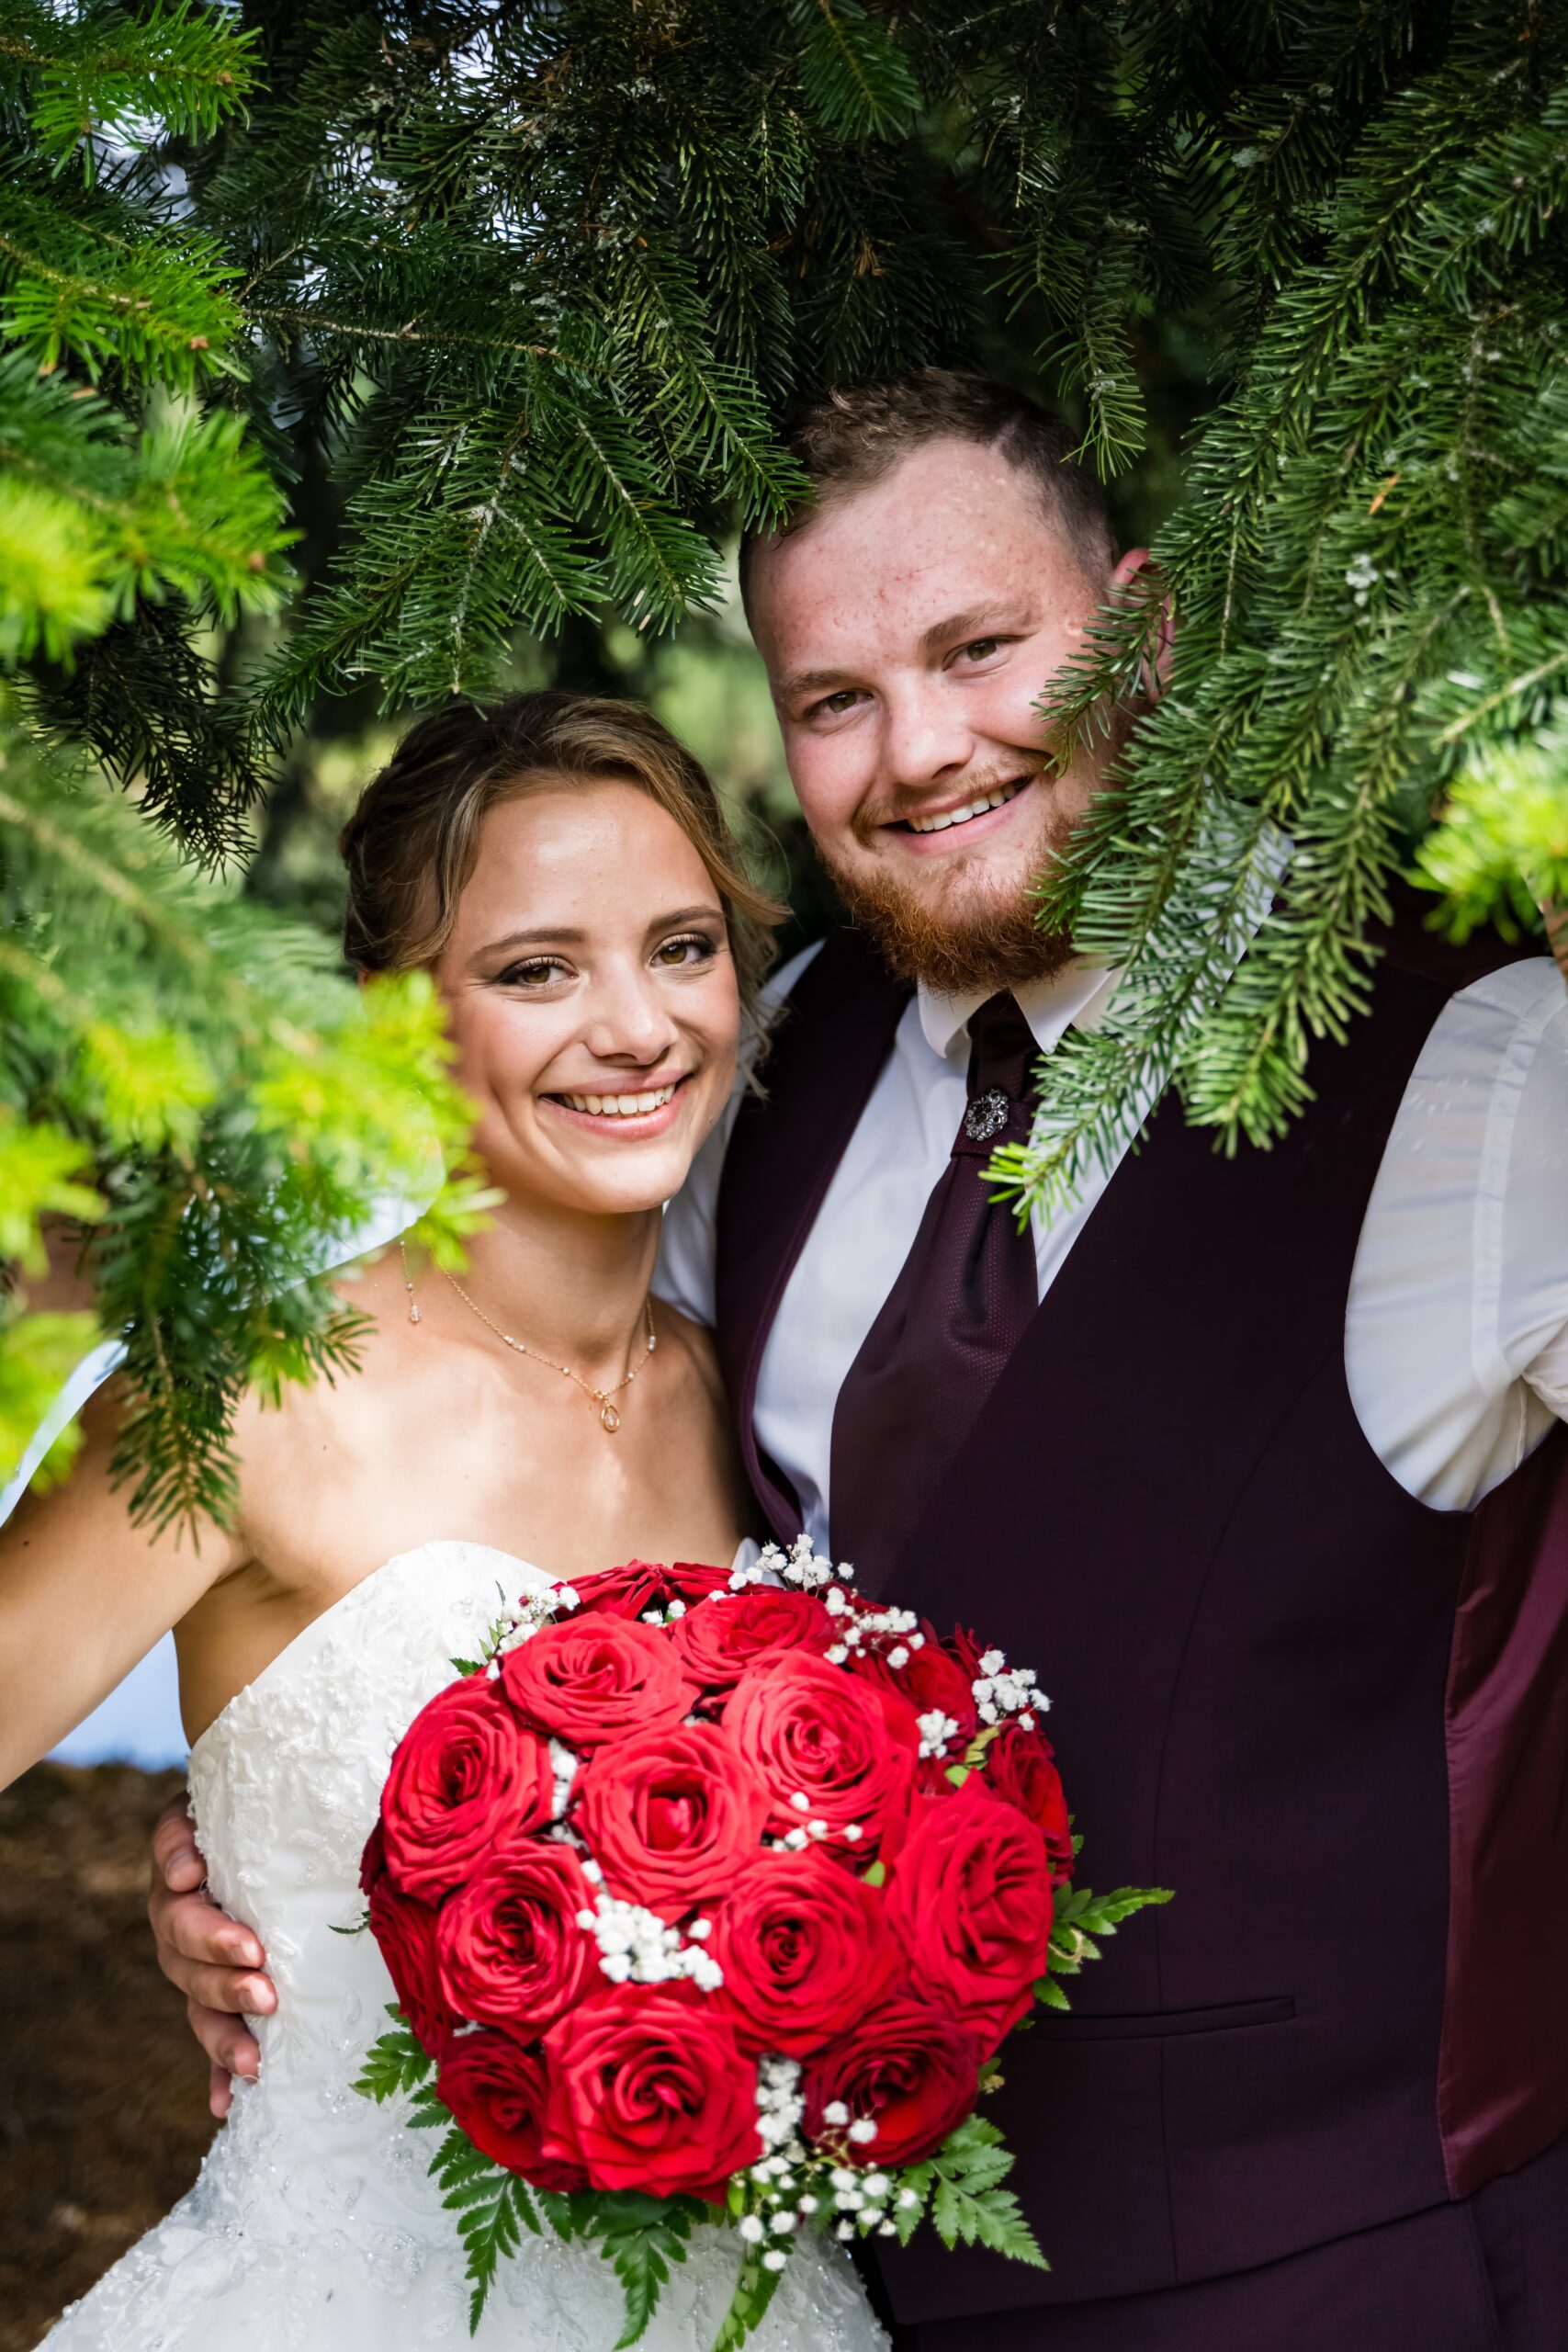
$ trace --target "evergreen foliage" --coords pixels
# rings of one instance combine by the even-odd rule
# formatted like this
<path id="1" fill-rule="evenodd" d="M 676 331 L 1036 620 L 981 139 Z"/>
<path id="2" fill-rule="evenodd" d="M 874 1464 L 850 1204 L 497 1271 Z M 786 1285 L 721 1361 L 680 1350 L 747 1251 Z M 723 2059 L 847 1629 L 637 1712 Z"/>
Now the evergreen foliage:
<path id="1" fill-rule="evenodd" d="M 18 729 L 0 767 L 0 1169 L 5 1176 L 6 1254 L 37 1269 L 42 1216 L 66 1216 L 85 1225 L 103 1328 L 125 1334 L 128 1405 L 118 1456 L 138 1512 L 156 1525 L 231 1512 L 233 1479 L 224 1439 L 239 1393 L 344 1367 L 358 1324 L 318 1272 L 322 1236 L 352 1231 L 388 1182 L 422 1195 L 436 1189 L 443 1147 L 461 1163 L 465 1106 L 446 1079 L 438 1005 L 424 976 L 356 992 L 333 971 L 327 942 L 246 903 L 223 898 L 161 842 L 132 807 L 38 754 Z M 72 1355 L 85 1351 L 92 1326 L 22 1314 L 3 1328 L 0 1444 L 16 1459 Z M 460 1186 L 442 1217 L 465 1215 Z"/>
<path id="2" fill-rule="evenodd" d="M 1104 1028 L 1053 1059 L 1051 1102 L 1030 1147 L 1003 1155 L 1002 1172 L 1032 1197 L 1069 1191 L 1142 1106 L 1174 1080 L 1193 1120 L 1266 1143 L 1311 1096 L 1305 1059 L 1313 1037 L 1338 1035 L 1367 1000 L 1366 924 L 1387 911 L 1386 879 L 1452 796 L 1424 866 L 1454 893 L 1461 924 L 1497 911 L 1526 917 L 1559 876 L 1568 790 L 1545 752 L 1519 753 L 1551 713 L 1568 664 L 1563 452 L 1564 197 L 1568 190 L 1565 14 L 1487 6 L 1461 10 L 1260 10 L 1227 50 L 1224 73 L 1202 72 L 1181 17 L 1149 18 L 1144 67 L 1205 173 L 1204 231 L 1234 290 L 1225 308 L 1224 398 L 1195 438 L 1187 500 L 1156 545 L 1180 624 L 1168 690 L 1128 747 L 1122 790 L 1100 809 L 1083 851 L 1043 893 L 1045 916 L 1129 972 Z M 1147 602 L 1107 620 L 1089 658 L 1055 702 L 1064 724 L 1094 725 L 1108 693 L 1136 682 L 1155 615 Z M 1277 881 L 1272 913 L 1240 956 Z"/>
<path id="3" fill-rule="evenodd" d="M 11 1261 L 36 1264 L 40 1215 L 90 1216 L 104 1323 L 131 1334 L 131 1464 L 154 1515 L 222 1504 L 224 1419 L 244 1378 L 339 1362 L 353 1339 L 320 1283 L 288 1291 L 321 1228 L 367 1196 L 375 1156 L 409 1132 L 398 1090 L 432 1072 L 434 1017 L 407 995 L 361 1030 L 333 975 L 259 917 L 246 928 L 171 864 L 232 859 L 274 765 L 327 695 L 375 694 L 389 710 L 497 686 L 518 640 L 612 608 L 648 633 L 713 602 L 723 535 L 777 518 L 801 488 L 776 429 L 791 399 L 827 381 L 940 361 L 997 366 L 1067 401 L 1125 509 L 1167 503 L 1169 428 L 1191 423 L 1182 496 L 1155 543 L 1180 621 L 1171 680 L 1044 910 L 1129 971 L 1111 1022 L 1055 1057 L 1048 1115 L 1001 1172 L 1029 1194 L 1072 1187 L 1139 1106 L 1169 1083 L 1220 1140 L 1269 1139 L 1307 1096 L 1306 1049 L 1365 1001 L 1364 928 L 1416 847 L 1464 922 L 1500 908 L 1517 922 L 1562 880 L 1564 795 L 1551 720 L 1568 663 L 1568 399 L 1561 358 L 1568 136 L 1568 0 L 1191 1 L 1009 0 L 974 14 L 930 0 L 306 0 L 235 11 L 199 0 L 0 0 L 0 655 L 11 673 L 0 865 L 15 931 L 0 976 L 11 1035 L 0 1079 Z M 1156 612 L 1146 599 L 1108 614 L 1079 671 L 1047 686 L 1061 726 L 1097 727 L 1142 684 Z M 70 1338 L 13 1309 L 0 1335 L 0 1462 Z M 114 909 L 115 954 L 94 977 L 91 926 Z M 329 1101 L 309 1074 L 347 1059 L 355 1080 Z M 326 483 L 335 523 L 321 540 L 306 492 Z"/>

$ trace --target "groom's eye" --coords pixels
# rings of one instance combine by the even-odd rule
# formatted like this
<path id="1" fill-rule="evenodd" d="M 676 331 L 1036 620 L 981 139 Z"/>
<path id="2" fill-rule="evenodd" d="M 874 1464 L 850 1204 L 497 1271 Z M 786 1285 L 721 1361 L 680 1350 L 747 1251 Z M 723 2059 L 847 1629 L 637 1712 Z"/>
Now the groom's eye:
<path id="1" fill-rule="evenodd" d="M 993 637 L 970 641 L 960 650 L 964 657 L 976 661 L 987 660 L 1000 649 L 1003 639 Z"/>
<path id="2" fill-rule="evenodd" d="M 841 715 L 854 707 L 860 697 L 860 689 L 840 689 L 826 696 L 810 706 L 807 714 L 808 718 Z"/>

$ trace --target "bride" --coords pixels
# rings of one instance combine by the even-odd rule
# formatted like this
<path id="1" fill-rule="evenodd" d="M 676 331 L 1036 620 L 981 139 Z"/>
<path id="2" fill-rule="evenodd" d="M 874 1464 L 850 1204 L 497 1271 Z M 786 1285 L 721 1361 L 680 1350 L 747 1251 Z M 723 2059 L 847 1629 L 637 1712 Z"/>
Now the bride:
<path id="1" fill-rule="evenodd" d="M 399 1250 L 355 1269 L 346 1295 L 371 1320 L 355 1375 L 240 1409 L 238 1518 L 190 1542 L 138 1529 L 106 1472 L 116 1430 L 113 1396 L 95 1413 L 70 1483 L 19 1510 L 0 1539 L 0 1785 L 51 1747 L 173 1625 L 198 1838 L 214 1895 L 265 1940 L 278 1994 L 276 2014 L 254 2020 L 263 2052 L 258 2080 L 241 2084 L 195 2188 L 48 2336 L 54 2352 L 188 2352 L 241 2341 L 257 2352 L 390 2352 L 466 2338 L 468 2293 L 456 2229 L 426 2176 L 426 2140 L 351 2087 L 392 1990 L 373 1939 L 337 1932 L 361 1915 L 356 1871 L 392 1746 L 502 1606 L 543 1584 L 630 1558 L 728 1560 L 744 1537 L 747 1505 L 708 1339 L 649 1292 L 661 1212 L 729 1097 L 741 1022 L 754 1017 L 772 909 L 746 879 L 707 776 L 655 720 L 634 707 L 539 693 L 485 715 L 457 709 L 415 726 L 346 829 L 349 957 L 366 972 L 427 967 L 444 997 L 460 1078 L 479 1109 L 474 1142 L 503 1199 L 458 1281 Z M 537 2352 L 611 2352 L 624 2324 L 619 2287 L 597 2253 L 532 2236 L 502 2268 L 478 2337 Z M 883 2338 L 839 2248 L 801 2248 L 757 2337 L 759 2351 L 867 2352 Z M 646 2339 L 650 2352 L 705 2352 L 726 2308 L 739 2256 L 731 2233 L 700 2232 Z"/>

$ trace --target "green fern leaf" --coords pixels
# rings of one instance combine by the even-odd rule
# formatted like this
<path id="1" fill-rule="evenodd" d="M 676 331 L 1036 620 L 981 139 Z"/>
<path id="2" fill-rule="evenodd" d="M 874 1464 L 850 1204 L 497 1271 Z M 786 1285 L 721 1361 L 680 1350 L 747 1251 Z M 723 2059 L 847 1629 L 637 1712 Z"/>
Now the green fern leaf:
<path id="1" fill-rule="evenodd" d="M 354 2087 L 360 2094 L 380 2103 L 398 2094 L 414 2091 L 433 2071 L 433 2063 L 407 2025 L 400 2024 L 390 2031 L 383 2032 L 370 2047 Z"/>
<path id="2" fill-rule="evenodd" d="M 476 2333 L 501 2260 L 517 2254 L 521 2244 L 520 2223 L 528 2201 L 527 2188 L 517 2177 L 494 2168 L 488 2198 L 461 2213 L 457 2225 L 465 2251 L 467 2274 L 470 2282 L 469 2322 L 470 2334 Z"/>
<path id="3" fill-rule="evenodd" d="M 960 2243 L 983 2245 L 993 2252 L 1039 2269 L 1050 2269 L 1012 2191 L 993 2187 L 974 2195 L 947 2179 L 939 2179 L 932 2200 L 931 2220 L 944 2244 L 952 2248 Z"/>
<path id="4" fill-rule="evenodd" d="M 734 2292 L 710 2352 L 737 2352 L 763 2319 L 784 2273 L 764 2267 L 758 2255 L 748 2248 L 742 2259 Z"/>

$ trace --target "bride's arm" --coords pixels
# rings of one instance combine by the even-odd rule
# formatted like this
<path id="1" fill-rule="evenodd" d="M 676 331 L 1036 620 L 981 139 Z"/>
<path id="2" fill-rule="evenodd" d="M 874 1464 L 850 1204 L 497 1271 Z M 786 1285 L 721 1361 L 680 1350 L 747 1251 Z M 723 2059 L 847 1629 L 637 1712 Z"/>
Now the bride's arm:
<path id="1" fill-rule="evenodd" d="M 175 1528 L 156 1535 L 131 1521 L 129 1487 L 114 1487 L 107 1474 L 118 1419 L 113 1398 L 99 1398 L 84 1416 L 85 1442 L 67 1483 L 42 1498 L 28 1497 L 0 1532 L 0 1788 L 6 1785 L 76 1726 L 220 1577 L 243 1564 L 243 1541 L 207 1521 L 197 1540 Z"/>

